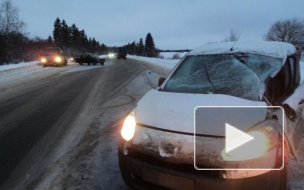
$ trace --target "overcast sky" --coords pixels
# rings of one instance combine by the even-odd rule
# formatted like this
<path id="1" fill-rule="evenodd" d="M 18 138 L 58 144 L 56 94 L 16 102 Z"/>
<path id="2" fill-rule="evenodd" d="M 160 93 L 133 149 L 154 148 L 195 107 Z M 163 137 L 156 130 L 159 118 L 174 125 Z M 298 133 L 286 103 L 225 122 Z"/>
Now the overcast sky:
<path id="1" fill-rule="evenodd" d="M 148 32 L 152 33 L 156 47 L 163 49 L 179 49 L 188 48 L 192 49 L 209 42 L 223 41 L 231 28 L 242 32 L 241 39 L 262 40 L 270 27 L 276 20 L 296 18 L 304 19 L 304 0 L 192 0 L 12 0 L 12 4 L 19 8 L 19 17 L 27 24 L 26 29 L 30 37 L 37 37 L 46 38 L 52 34 L 54 21 L 58 17 L 65 20 L 70 27 L 74 22 L 79 29 L 84 29 L 88 37 L 95 37 L 96 40 L 109 46 L 121 46 L 134 41 L 138 42 L 141 37 L 144 40 Z"/>

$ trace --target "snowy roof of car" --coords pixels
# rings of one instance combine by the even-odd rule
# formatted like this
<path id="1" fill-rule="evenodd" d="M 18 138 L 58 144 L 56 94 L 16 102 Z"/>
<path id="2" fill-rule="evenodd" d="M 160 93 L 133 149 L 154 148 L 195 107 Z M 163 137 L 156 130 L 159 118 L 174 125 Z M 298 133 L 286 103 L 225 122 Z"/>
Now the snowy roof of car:
<path id="1" fill-rule="evenodd" d="M 292 54 L 296 52 L 296 48 L 291 44 L 282 42 L 273 42 L 267 41 L 249 42 L 239 41 L 237 42 L 226 42 L 210 43 L 203 46 L 195 49 L 191 51 L 188 55 L 193 55 L 214 54 L 219 54 L 237 52 L 243 52 L 259 54 L 264 55 L 281 58 L 286 58 L 287 56 Z M 233 51 L 229 50 L 233 47 Z"/>

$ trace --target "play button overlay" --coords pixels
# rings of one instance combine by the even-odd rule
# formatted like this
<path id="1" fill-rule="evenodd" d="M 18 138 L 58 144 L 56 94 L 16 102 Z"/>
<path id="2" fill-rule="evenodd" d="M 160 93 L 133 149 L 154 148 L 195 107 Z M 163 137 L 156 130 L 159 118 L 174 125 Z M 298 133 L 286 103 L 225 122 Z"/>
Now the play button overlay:
<path id="1" fill-rule="evenodd" d="M 199 106 L 194 109 L 194 168 L 198 170 L 259 170 L 263 171 L 272 170 L 281 170 L 284 166 L 284 139 L 284 135 L 281 135 L 284 130 L 284 109 L 279 106 L 238 106 Z"/>
<path id="2" fill-rule="evenodd" d="M 255 138 L 251 136 L 236 128 L 232 126 L 227 123 L 225 123 L 226 134 L 225 143 L 225 149 L 226 153 L 228 153 L 233 150 L 246 143 L 253 140 Z"/>

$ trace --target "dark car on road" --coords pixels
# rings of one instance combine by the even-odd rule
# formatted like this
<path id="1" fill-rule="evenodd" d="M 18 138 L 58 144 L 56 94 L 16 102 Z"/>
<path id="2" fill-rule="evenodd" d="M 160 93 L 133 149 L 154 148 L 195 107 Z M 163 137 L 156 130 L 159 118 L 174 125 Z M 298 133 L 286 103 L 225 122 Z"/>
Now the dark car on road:
<path id="1" fill-rule="evenodd" d="M 122 53 L 118 53 L 117 55 L 117 59 L 124 58 L 122 59 L 126 59 L 127 55 L 128 54 Z"/>
<path id="2" fill-rule="evenodd" d="M 83 63 L 87 63 L 89 65 L 91 64 L 96 65 L 97 63 L 101 63 L 99 64 L 104 65 L 105 59 L 101 58 L 99 58 L 99 56 L 95 54 L 91 53 L 84 53 L 79 56 L 80 57 L 75 58 L 75 62 L 80 63 L 78 64 L 83 65 Z"/>
<path id="3" fill-rule="evenodd" d="M 61 47 L 49 47 L 45 48 L 41 55 L 41 56 L 40 60 L 44 67 L 52 65 L 59 66 L 65 66 L 67 65 L 67 61 L 65 53 L 63 48 Z"/>

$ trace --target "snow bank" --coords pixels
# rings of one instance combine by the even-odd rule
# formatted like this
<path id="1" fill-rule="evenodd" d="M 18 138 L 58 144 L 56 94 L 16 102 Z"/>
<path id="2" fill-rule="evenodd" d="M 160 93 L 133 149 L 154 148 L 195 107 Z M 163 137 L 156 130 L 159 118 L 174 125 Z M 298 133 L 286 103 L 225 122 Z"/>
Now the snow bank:
<path id="1" fill-rule="evenodd" d="M 180 59 L 184 57 L 188 52 L 160 52 L 159 55 L 160 58 L 165 59 Z M 178 58 L 174 58 L 174 56 L 180 57 Z"/>
<path id="2" fill-rule="evenodd" d="M 26 67 L 30 67 L 35 66 L 40 64 L 40 62 L 38 61 L 34 61 L 30 62 L 24 62 L 16 64 L 2 65 L 0 67 L 0 72 L 3 71 L 13 70 Z"/>
<path id="3" fill-rule="evenodd" d="M 157 58 L 151 58 L 147 57 L 137 56 L 128 55 L 127 57 L 129 58 L 138 60 L 146 62 L 151 64 L 154 65 L 162 67 L 166 69 L 168 69 L 172 70 L 180 60 L 181 59 L 168 60 Z"/>

